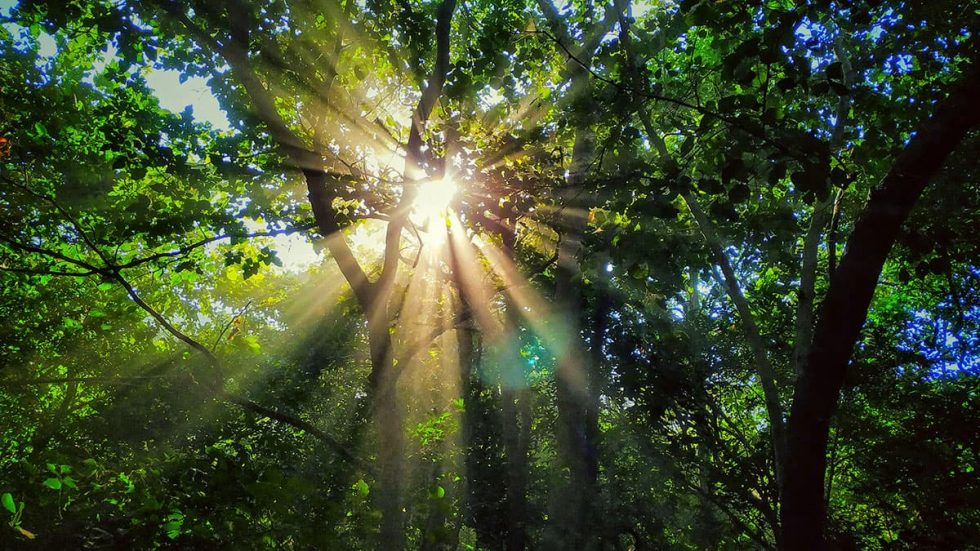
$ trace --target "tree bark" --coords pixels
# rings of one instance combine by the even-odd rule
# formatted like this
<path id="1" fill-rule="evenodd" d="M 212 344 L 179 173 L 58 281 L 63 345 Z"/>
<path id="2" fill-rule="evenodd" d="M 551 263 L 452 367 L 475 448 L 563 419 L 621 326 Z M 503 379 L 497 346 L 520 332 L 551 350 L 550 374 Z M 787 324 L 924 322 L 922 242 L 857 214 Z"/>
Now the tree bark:
<path id="1" fill-rule="evenodd" d="M 556 519 L 559 538 L 566 547 L 580 549 L 587 546 L 588 533 L 587 526 L 595 483 L 594 454 L 595 443 L 588 439 L 599 431 L 589 428 L 590 410 L 595 408 L 589 403 L 592 392 L 589 386 L 591 366 L 590 358 L 580 354 L 585 348 L 581 338 L 581 326 L 578 319 L 584 309 L 584 301 L 579 285 L 582 239 L 585 228 L 584 217 L 571 216 L 559 245 L 558 266 L 555 284 L 555 300 L 558 310 L 566 314 L 559 320 L 564 326 L 557 329 L 567 336 L 558 342 L 556 374 L 556 394 L 558 413 L 558 441 L 561 458 L 569 470 L 569 478 L 557 504 Z M 576 133 L 572 165 L 567 184 L 574 190 L 584 183 L 588 161 L 592 157 L 593 141 L 591 129 L 580 128 Z"/>
<path id="2" fill-rule="evenodd" d="M 797 381 L 789 424 L 785 483 L 781 515 L 783 527 L 782 548 L 796 550 L 822 549 L 823 545 L 824 502 L 823 495 L 828 435 L 830 420 L 837 407 L 848 364 L 868 311 L 885 260 L 912 208 L 931 178 L 938 172 L 944 161 L 971 129 L 980 124 L 980 72 L 975 62 L 954 91 L 940 103 L 932 117 L 922 124 L 882 181 L 871 191 L 868 203 L 859 217 L 847 242 L 845 254 L 831 280 L 827 294 L 822 304 L 806 364 Z"/>
<path id="3" fill-rule="evenodd" d="M 466 516 L 467 500 L 473 489 L 469 482 L 471 474 L 467 471 L 477 423 L 476 409 L 478 404 L 474 397 L 474 389 L 473 380 L 480 375 L 476 371 L 476 349 L 478 345 L 475 326 L 456 329 L 456 339 L 460 381 L 460 394 L 465 402 L 460 422 L 460 448 L 462 456 L 459 464 L 463 473 L 459 485 L 459 505 L 454 523 L 453 536 L 456 544 L 453 548 L 458 548 L 460 530 Z M 454 271 L 457 290 L 460 296 L 460 310 L 466 314 L 471 310 L 463 295 L 462 288 L 458 283 L 458 277 Z"/>

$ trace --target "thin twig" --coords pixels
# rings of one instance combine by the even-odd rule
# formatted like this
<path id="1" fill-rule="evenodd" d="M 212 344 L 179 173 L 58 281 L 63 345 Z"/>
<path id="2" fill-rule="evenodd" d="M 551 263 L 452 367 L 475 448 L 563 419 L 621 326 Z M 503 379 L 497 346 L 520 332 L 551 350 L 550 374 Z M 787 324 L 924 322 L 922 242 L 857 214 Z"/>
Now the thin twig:
<path id="1" fill-rule="evenodd" d="M 205 245 L 227 239 L 245 239 L 259 237 L 272 237 L 297 233 L 310 230 L 316 227 L 316 223 L 307 223 L 299 226 L 274 230 L 261 231 L 246 233 L 241 233 L 225 234 L 209 237 L 173 250 L 154 254 L 146 257 L 134 259 L 128 262 L 115 266 L 120 269 L 126 269 L 164 258 L 180 256 Z"/>
<path id="2" fill-rule="evenodd" d="M 218 335 L 210 349 L 214 351 L 217 347 L 221 340 L 224 335 L 234 322 L 238 319 L 245 313 L 252 303 L 252 300 L 250 300 L 240 309 L 236 313 L 224 326 Z"/>

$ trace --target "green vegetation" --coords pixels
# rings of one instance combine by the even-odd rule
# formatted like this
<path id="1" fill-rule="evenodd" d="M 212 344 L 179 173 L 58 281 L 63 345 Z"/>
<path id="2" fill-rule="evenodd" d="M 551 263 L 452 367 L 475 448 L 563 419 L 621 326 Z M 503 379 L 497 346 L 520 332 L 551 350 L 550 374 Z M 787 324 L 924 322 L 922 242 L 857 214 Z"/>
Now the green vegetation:
<path id="1" fill-rule="evenodd" d="M 0 3 L 0 379 L 0 549 L 967 549 L 980 547 L 980 483 L 976 473 L 980 419 L 980 164 L 980 10 L 969 0 L 910 1 L 527 0 L 24 0 Z M 160 75 L 207 84 L 181 113 L 169 110 L 175 91 L 153 84 Z"/>

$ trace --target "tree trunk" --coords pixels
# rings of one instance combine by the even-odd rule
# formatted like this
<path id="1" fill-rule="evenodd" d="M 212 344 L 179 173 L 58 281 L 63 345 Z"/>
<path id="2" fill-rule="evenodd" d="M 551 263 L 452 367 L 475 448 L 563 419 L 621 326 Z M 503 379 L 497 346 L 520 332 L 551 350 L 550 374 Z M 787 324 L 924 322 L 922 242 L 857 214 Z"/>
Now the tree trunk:
<path id="1" fill-rule="evenodd" d="M 401 488 L 404 447 L 404 440 L 401 411 L 392 377 L 391 337 L 388 328 L 387 308 L 383 308 L 368 316 L 369 344 L 372 367 L 369 382 L 374 404 L 374 413 L 378 429 L 380 470 L 378 475 L 377 504 L 382 513 L 380 532 L 380 548 L 385 549 L 402 549 L 404 541 L 404 519 Z"/>
<path id="2" fill-rule="evenodd" d="M 467 509 L 467 502 L 473 488 L 470 484 L 470 475 L 468 468 L 471 451 L 473 447 L 477 416 L 476 412 L 478 404 L 474 397 L 474 388 L 473 379 L 479 376 L 476 369 L 476 350 L 478 343 L 475 326 L 456 329 L 457 351 L 460 382 L 460 394 L 463 398 L 464 407 L 460 421 L 460 449 L 463 457 L 458 461 L 461 470 L 458 494 L 458 507 L 453 529 L 453 539 L 456 543 L 453 549 L 458 547 L 460 532 Z M 472 316 L 471 309 L 463 294 L 462 286 L 458 284 L 458 275 L 454 279 L 460 298 L 460 312 Z"/>
<path id="3" fill-rule="evenodd" d="M 556 392 L 558 415 L 558 440 L 560 457 L 569 471 L 567 486 L 560 494 L 556 518 L 559 537 L 566 547 L 580 549 L 587 547 L 588 526 L 596 479 L 595 437 L 598 431 L 592 424 L 596 419 L 595 405 L 590 403 L 593 396 L 591 385 L 593 366 L 591 356 L 582 354 L 585 348 L 579 318 L 584 310 L 584 300 L 580 287 L 581 240 L 585 229 L 585 221 L 572 217 L 561 240 L 558 256 L 558 270 L 555 289 L 555 303 L 562 316 L 555 321 L 563 326 L 555 329 L 562 334 L 557 343 Z M 579 160 L 591 152 L 591 135 L 575 139 Z M 583 172 L 569 178 L 569 185 L 580 186 L 586 177 Z"/>
<path id="4" fill-rule="evenodd" d="M 473 317 L 481 326 L 485 335 L 502 354 L 499 384 L 500 392 L 500 421 L 504 453 L 505 487 L 505 534 L 502 540 L 503 547 L 509 550 L 522 550 L 527 548 L 527 534 L 526 529 L 528 513 L 527 500 L 528 458 L 531 419 L 530 394 L 528 389 L 522 359 L 519 352 L 521 346 L 518 331 L 520 323 L 519 310 L 509 295 L 505 297 L 503 324 L 497 323 L 489 311 L 490 295 L 476 282 L 466 278 L 462 264 L 465 259 L 460 247 L 472 245 L 451 234 L 448 239 L 450 256 L 456 285 L 459 290 L 463 307 L 472 310 Z M 514 259 L 513 249 L 517 238 L 512 219 L 509 224 L 501 224 L 502 254 L 511 263 Z M 467 404 L 467 414 L 472 431 L 479 417 Z M 499 541 L 499 539 L 485 536 L 481 533 L 481 539 L 488 541 Z M 478 531 L 482 525 L 477 517 Z"/>
<path id="5" fill-rule="evenodd" d="M 556 345 L 556 395 L 558 411 L 558 439 L 559 459 L 569 471 L 568 483 L 556 495 L 553 505 L 555 520 L 553 540 L 563 548 L 582 549 L 594 547 L 597 542 L 596 533 L 588 528 L 594 503 L 598 469 L 595 440 L 598 436 L 597 413 L 591 382 L 594 367 L 590 356 L 581 354 L 585 349 L 579 317 L 585 309 L 579 280 L 583 249 L 582 240 L 587 229 L 587 218 L 583 213 L 567 216 L 565 228 L 561 230 L 555 288 L 555 302 L 560 313 L 562 326 L 555 329 L 561 336 Z M 591 66 L 594 55 L 602 39 L 619 19 L 616 10 L 607 10 L 603 18 L 586 29 L 581 38 L 573 37 L 553 3 L 546 0 L 539 0 L 538 5 L 552 29 L 559 47 L 569 56 L 565 68 L 570 84 L 569 97 L 575 104 L 575 136 L 570 166 L 561 198 L 563 208 L 576 209 L 582 206 L 580 199 L 591 195 L 586 188 L 588 172 L 595 153 L 595 137 L 593 128 L 594 106 Z"/>
<path id="6" fill-rule="evenodd" d="M 504 545 L 500 529 L 502 515 L 498 504 L 504 503 L 506 491 L 499 482 L 498 469 L 488 472 L 488 468 L 496 458 L 500 457 L 501 439 L 491 408 L 484 403 L 483 395 L 487 388 L 483 383 L 481 367 L 482 351 L 482 341 L 472 332 L 458 332 L 460 347 L 468 347 L 469 352 L 460 352 L 460 360 L 471 366 L 471 377 L 465 387 L 465 409 L 463 423 L 463 434 L 466 457 L 465 462 L 466 474 L 465 509 L 466 517 L 476 531 L 478 548 L 499 549 Z"/>
<path id="7" fill-rule="evenodd" d="M 864 322 L 885 260 L 912 208 L 931 178 L 937 173 L 944 161 L 970 130 L 980 124 L 980 73 L 975 63 L 956 89 L 940 104 L 933 116 L 920 127 L 884 178 L 871 192 L 867 205 L 861 214 L 847 243 L 845 255 L 833 276 L 822 306 L 805 366 L 797 381 L 789 424 L 786 472 L 782 509 L 782 548 L 796 550 L 821 549 L 825 513 L 823 496 L 828 434 L 831 417 L 836 409 L 850 358 Z"/>
<path id="8" fill-rule="evenodd" d="M 503 438 L 506 457 L 507 497 L 507 526 L 506 549 L 510 551 L 520 551 L 527 548 L 527 479 L 528 438 L 530 419 L 529 392 L 522 388 L 509 388 L 505 386 L 501 393 L 502 404 Z"/>
<path id="9" fill-rule="evenodd" d="M 518 308 L 509 294 L 505 298 L 505 309 L 502 345 L 505 349 L 502 384 L 501 388 L 503 433 L 506 458 L 507 480 L 507 517 L 508 533 L 506 544 L 507 551 L 521 551 L 527 548 L 527 526 L 528 508 L 527 503 L 528 463 L 531 417 L 530 392 L 527 387 L 523 359 L 520 354 L 521 345 L 519 332 L 520 316 Z M 503 252 L 509 261 L 514 261 L 514 248 L 516 241 L 516 230 L 512 223 L 503 236 Z"/>

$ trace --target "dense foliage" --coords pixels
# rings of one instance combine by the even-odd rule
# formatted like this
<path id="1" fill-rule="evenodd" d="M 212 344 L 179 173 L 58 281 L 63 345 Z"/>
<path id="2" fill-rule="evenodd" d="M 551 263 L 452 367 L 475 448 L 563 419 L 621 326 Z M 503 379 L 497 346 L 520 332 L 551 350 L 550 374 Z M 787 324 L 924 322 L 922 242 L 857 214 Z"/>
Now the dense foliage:
<path id="1" fill-rule="evenodd" d="M 19 0 L 0 12 L 0 547 L 4 549 L 966 549 L 980 547 L 980 394 L 980 229 L 978 9 L 970 0 L 913 1 L 515 0 Z M 162 72 L 205 81 L 229 121 L 226 127 L 203 120 L 198 103 L 173 113 L 149 78 Z"/>

